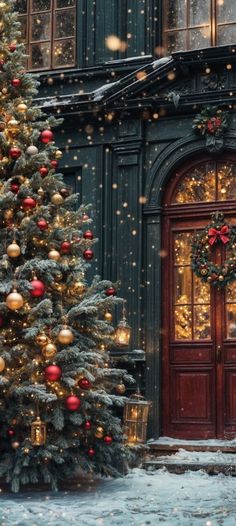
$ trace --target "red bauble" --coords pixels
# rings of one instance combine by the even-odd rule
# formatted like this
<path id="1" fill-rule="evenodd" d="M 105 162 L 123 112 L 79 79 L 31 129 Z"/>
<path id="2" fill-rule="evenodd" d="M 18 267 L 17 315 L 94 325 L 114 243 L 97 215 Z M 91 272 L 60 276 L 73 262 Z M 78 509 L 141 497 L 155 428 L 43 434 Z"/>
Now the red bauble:
<path id="1" fill-rule="evenodd" d="M 54 137 L 54 135 L 52 131 L 47 129 L 47 130 L 42 131 L 41 134 L 40 138 L 41 140 L 44 144 L 48 144 L 48 143 L 53 141 Z"/>
<path id="2" fill-rule="evenodd" d="M 84 429 L 86 430 L 90 430 L 91 428 L 91 422 L 90 421 L 86 421 L 84 425 Z"/>
<path id="3" fill-rule="evenodd" d="M 19 78 L 16 78 L 12 79 L 11 83 L 14 88 L 18 88 L 21 84 L 21 80 Z"/>
<path id="4" fill-rule="evenodd" d="M 116 295 L 116 289 L 115 291 L 114 287 L 109 287 L 105 292 L 107 296 L 112 296 Z"/>
<path id="5" fill-rule="evenodd" d="M 9 51 L 12 52 L 16 51 L 17 47 L 18 46 L 14 43 L 12 43 L 9 47 Z"/>
<path id="6" fill-rule="evenodd" d="M 78 380 L 78 385 L 81 389 L 88 390 L 91 386 L 91 385 L 90 381 L 86 378 L 82 378 Z"/>
<path id="7" fill-rule="evenodd" d="M 9 153 L 10 157 L 13 159 L 18 159 L 21 155 L 21 150 L 17 147 L 15 146 L 14 148 L 14 146 L 10 148 Z"/>
<path id="8" fill-rule="evenodd" d="M 61 243 L 60 251 L 64 254 L 70 254 L 71 250 L 71 243 L 69 241 L 65 241 Z"/>
<path id="9" fill-rule="evenodd" d="M 93 237 L 93 232 L 91 230 L 87 230 L 87 231 L 83 233 L 84 240 L 85 239 L 92 240 L 94 236 Z"/>
<path id="10" fill-rule="evenodd" d="M 106 435 L 103 440 L 105 441 L 103 442 L 107 445 L 109 445 L 113 442 L 113 438 L 110 436 Z"/>
<path id="11" fill-rule="evenodd" d="M 23 198 L 22 205 L 24 209 L 25 210 L 29 210 L 35 208 L 37 203 L 36 204 L 36 200 L 30 197 L 28 197 L 24 199 Z"/>
<path id="12" fill-rule="evenodd" d="M 39 168 L 39 172 L 41 176 L 41 177 L 45 177 L 48 173 L 48 168 L 43 166 Z"/>
<path id="13" fill-rule="evenodd" d="M 14 193 L 18 193 L 20 186 L 18 183 L 14 182 L 12 182 L 10 188 L 10 190 Z"/>
<path id="14" fill-rule="evenodd" d="M 42 281 L 35 279 L 30 282 L 30 283 L 33 288 L 30 291 L 31 296 L 34 297 L 40 297 L 44 295 L 46 289 L 45 285 Z"/>
<path id="15" fill-rule="evenodd" d="M 60 367 L 56 365 L 49 365 L 51 366 L 47 366 L 44 371 L 46 379 L 49 381 L 58 381 L 60 378 L 62 374 L 62 371 Z"/>
<path id="16" fill-rule="evenodd" d="M 48 229 L 48 225 L 49 226 L 47 221 L 43 218 L 42 218 L 38 220 L 37 223 L 38 228 L 42 231 L 44 231 Z"/>
<path id="17" fill-rule="evenodd" d="M 93 448 L 89 448 L 88 453 L 89 457 L 92 458 L 94 457 L 96 452 L 95 451 Z"/>
<path id="18" fill-rule="evenodd" d="M 87 250 L 84 250 L 83 255 L 84 259 L 87 260 L 91 260 L 93 258 L 94 254 L 93 250 L 89 249 L 85 249 Z"/>
<path id="19" fill-rule="evenodd" d="M 57 168 L 59 163 L 58 162 L 57 160 L 51 160 L 50 164 L 53 169 L 56 169 Z"/>
<path id="20" fill-rule="evenodd" d="M 0 314 L 0 327 L 2 327 L 4 323 L 4 319 Z"/>
<path id="21" fill-rule="evenodd" d="M 82 221 L 87 221 L 89 218 L 90 217 L 86 214 L 83 214 L 82 219 Z"/>
<path id="22" fill-rule="evenodd" d="M 16 436 L 15 435 L 16 433 L 14 429 L 13 428 L 9 428 L 7 431 L 7 435 L 10 437 Z"/>
<path id="23" fill-rule="evenodd" d="M 65 401 L 66 408 L 71 411 L 75 411 L 79 409 L 81 405 L 81 400 L 75 395 L 71 395 L 67 397 Z"/>

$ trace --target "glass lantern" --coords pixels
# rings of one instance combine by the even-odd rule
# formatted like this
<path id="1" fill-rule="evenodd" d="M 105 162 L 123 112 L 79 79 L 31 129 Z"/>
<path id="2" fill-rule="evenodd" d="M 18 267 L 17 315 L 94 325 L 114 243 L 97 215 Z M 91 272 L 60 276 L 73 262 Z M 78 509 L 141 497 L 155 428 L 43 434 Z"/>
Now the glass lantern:
<path id="1" fill-rule="evenodd" d="M 35 421 L 31 423 L 31 441 L 32 445 L 37 446 L 45 445 L 47 432 L 46 427 L 46 423 L 42 421 L 41 420 L 39 416 L 37 416 Z"/>
<path id="2" fill-rule="evenodd" d="M 124 412 L 124 428 L 126 439 L 127 444 L 133 445 L 138 444 L 142 444 L 146 442 L 146 437 L 148 416 L 149 408 L 151 403 L 147 401 L 138 393 L 131 396 L 125 405 Z"/>
<path id="3" fill-rule="evenodd" d="M 126 317 L 126 313 L 124 305 L 123 304 L 122 318 L 120 322 L 118 324 L 115 331 L 114 342 L 116 346 L 120 347 L 124 347 L 129 345 L 131 334 L 131 327 L 128 325 Z"/>

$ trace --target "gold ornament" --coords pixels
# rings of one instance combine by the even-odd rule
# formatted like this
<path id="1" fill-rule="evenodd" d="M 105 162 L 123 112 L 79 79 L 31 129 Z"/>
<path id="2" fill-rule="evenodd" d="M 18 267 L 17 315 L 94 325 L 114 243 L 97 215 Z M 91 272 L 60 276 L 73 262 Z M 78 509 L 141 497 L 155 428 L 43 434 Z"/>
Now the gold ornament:
<path id="1" fill-rule="evenodd" d="M 36 419 L 31 425 L 31 441 L 32 445 L 36 446 L 40 446 L 45 444 L 46 440 L 46 423 L 42 421 L 41 420 L 39 416 L 38 415 Z"/>
<path id="2" fill-rule="evenodd" d="M 212 281 L 212 277 L 210 276 L 208 276 L 207 281 L 210 283 Z"/>
<path id="3" fill-rule="evenodd" d="M 18 104 L 16 110 L 17 108 L 17 112 L 21 113 L 25 113 L 28 109 L 27 105 L 23 103 L 19 103 L 21 104 Z"/>
<path id="4" fill-rule="evenodd" d="M 14 119 L 11 119 L 7 124 L 7 128 L 6 130 L 8 136 L 14 139 L 19 132 L 20 131 L 19 126 L 19 122 Z"/>
<path id="5" fill-rule="evenodd" d="M 5 368 L 5 362 L 3 358 L 1 356 L 0 359 L 0 372 L 2 372 Z"/>
<path id="6" fill-rule="evenodd" d="M 57 349 L 55 345 L 51 343 L 49 343 L 44 347 L 42 349 L 42 353 L 46 358 L 50 358 L 54 357 L 57 352 Z"/>
<path id="7" fill-rule="evenodd" d="M 17 449 L 20 447 L 20 443 L 18 441 L 15 441 L 11 442 L 11 447 L 16 450 Z"/>
<path id="8" fill-rule="evenodd" d="M 83 295 L 86 289 L 84 282 L 78 281 L 74 283 L 72 283 L 74 284 L 70 287 L 69 292 L 72 296 L 77 295 Z"/>
<path id="9" fill-rule="evenodd" d="M 22 295 L 19 293 L 18 293 L 16 289 L 12 289 L 14 290 L 8 295 L 6 299 L 6 303 L 9 309 L 12 310 L 17 310 L 23 306 L 24 302 Z"/>
<path id="10" fill-rule="evenodd" d="M 52 195 L 51 200 L 53 204 L 58 205 L 62 204 L 64 201 L 63 197 L 58 193 L 56 193 Z"/>
<path id="11" fill-rule="evenodd" d="M 67 284 L 64 284 L 55 282 L 51 284 L 51 287 L 52 289 L 57 291 L 61 293 L 66 291 L 67 286 L 65 285 Z"/>
<path id="12" fill-rule="evenodd" d="M 219 275 L 218 281 L 219 280 L 220 282 L 224 281 L 224 276 L 223 275 Z"/>
<path id="13" fill-rule="evenodd" d="M 41 197 L 42 197 L 46 194 L 45 193 L 42 187 L 40 187 L 37 192 L 37 194 Z"/>
<path id="14" fill-rule="evenodd" d="M 59 342 L 62 344 L 69 344 L 73 342 L 74 338 L 72 331 L 67 327 L 63 327 L 65 328 L 61 329 L 57 337 Z"/>
<path id="15" fill-rule="evenodd" d="M 53 249 L 48 253 L 48 258 L 52 260 L 56 261 L 60 258 L 60 254 L 57 250 Z"/>
<path id="16" fill-rule="evenodd" d="M 41 333 L 36 336 L 36 343 L 40 346 L 44 346 L 48 344 L 49 343 L 49 339 L 47 335 L 45 333 Z"/>
<path id="17" fill-rule="evenodd" d="M 116 388 L 116 393 L 119 394 L 124 394 L 126 390 L 126 388 L 124 384 L 122 383 L 121 383 L 117 385 Z"/>
<path id="18" fill-rule="evenodd" d="M 112 313 L 108 311 L 106 311 L 104 315 L 104 317 L 107 322 L 111 322 L 113 318 L 112 315 Z"/>
<path id="19" fill-rule="evenodd" d="M 12 209 L 8 209 L 4 211 L 4 218 L 7 220 L 12 219 L 14 215 L 14 210 Z"/>
<path id="20" fill-rule="evenodd" d="M 103 438 L 104 434 L 104 430 L 102 426 L 98 426 L 95 431 L 94 436 L 99 439 Z"/>
<path id="21" fill-rule="evenodd" d="M 9 92 L 8 91 L 7 88 L 2 88 L 2 94 L 5 95 Z"/>
<path id="22" fill-rule="evenodd" d="M 205 276 L 206 275 L 208 274 L 208 270 L 206 268 L 202 268 L 204 269 L 201 269 L 201 275 Z"/>
<path id="23" fill-rule="evenodd" d="M 19 256 L 21 252 L 20 246 L 15 242 L 17 241 L 13 241 L 13 243 L 8 246 L 7 249 L 7 255 L 12 258 L 15 258 Z"/>
<path id="24" fill-rule="evenodd" d="M 60 150 L 56 150 L 55 154 L 55 158 L 57 159 L 61 159 L 63 155 L 62 151 Z"/>

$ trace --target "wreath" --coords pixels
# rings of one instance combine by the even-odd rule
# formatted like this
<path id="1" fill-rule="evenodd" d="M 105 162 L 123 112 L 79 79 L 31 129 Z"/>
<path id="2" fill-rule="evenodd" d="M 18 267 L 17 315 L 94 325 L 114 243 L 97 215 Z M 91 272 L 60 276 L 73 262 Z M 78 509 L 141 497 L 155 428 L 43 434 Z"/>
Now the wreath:
<path id="1" fill-rule="evenodd" d="M 221 110 L 214 106 L 212 107 L 208 107 L 202 110 L 200 114 L 196 115 L 193 121 L 193 130 L 198 133 L 200 133 L 204 137 L 206 142 L 206 146 L 209 151 L 218 151 L 222 149 L 224 144 L 224 134 L 228 127 L 228 113 Z"/>
<path id="2" fill-rule="evenodd" d="M 191 266 L 196 275 L 201 278 L 202 281 L 210 283 L 219 287 L 224 287 L 230 282 L 236 279 L 236 227 L 228 224 L 224 221 L 224 214 L 217 212 L 212 215 L 212 221 L 205 229 L 195 235 L 191 247 Z M 211 260 L 213 250 L 218 244 L 222 244 L 227 247 L 228 258 L 224 261 L 222 265 L 218 265 Z"/>

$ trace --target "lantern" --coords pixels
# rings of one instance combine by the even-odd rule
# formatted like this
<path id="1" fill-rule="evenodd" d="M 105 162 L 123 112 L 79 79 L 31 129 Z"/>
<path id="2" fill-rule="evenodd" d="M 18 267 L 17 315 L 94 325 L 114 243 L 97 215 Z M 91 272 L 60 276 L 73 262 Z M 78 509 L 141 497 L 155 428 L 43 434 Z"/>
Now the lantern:
<path id="1" fill-rule="evenodd" d="M 128 444 L 140 444 L 146 442 L 146 435 L 148 415 L 149 410 L 150 402 L 147 401 L 138 393 L 129 398 L 125 405 L 124 412 L 124 422 L 125 434 L 127 438 L 126 440 Z"/>
<path id="2" fill-rule="evenodd" d="M 47 431 L 46 430 L 46 423 L 42 421 L 41 420 L 39 416 L 37 416 L 35 421 L 31 423 L 31 441 L 33 446 L 40 446 L 45 444 Z"/>
<path id="3" fill-rule="evenodd" d="M 120 347 L 128 346 L 130 341 L 131 333 L 131 327 L 127 324 L 126 314 L 124 306 L 123 307 L 122 318 L 118 324 L 115 331 L 114 341 L 115 345 L 119 346 Z"/>

